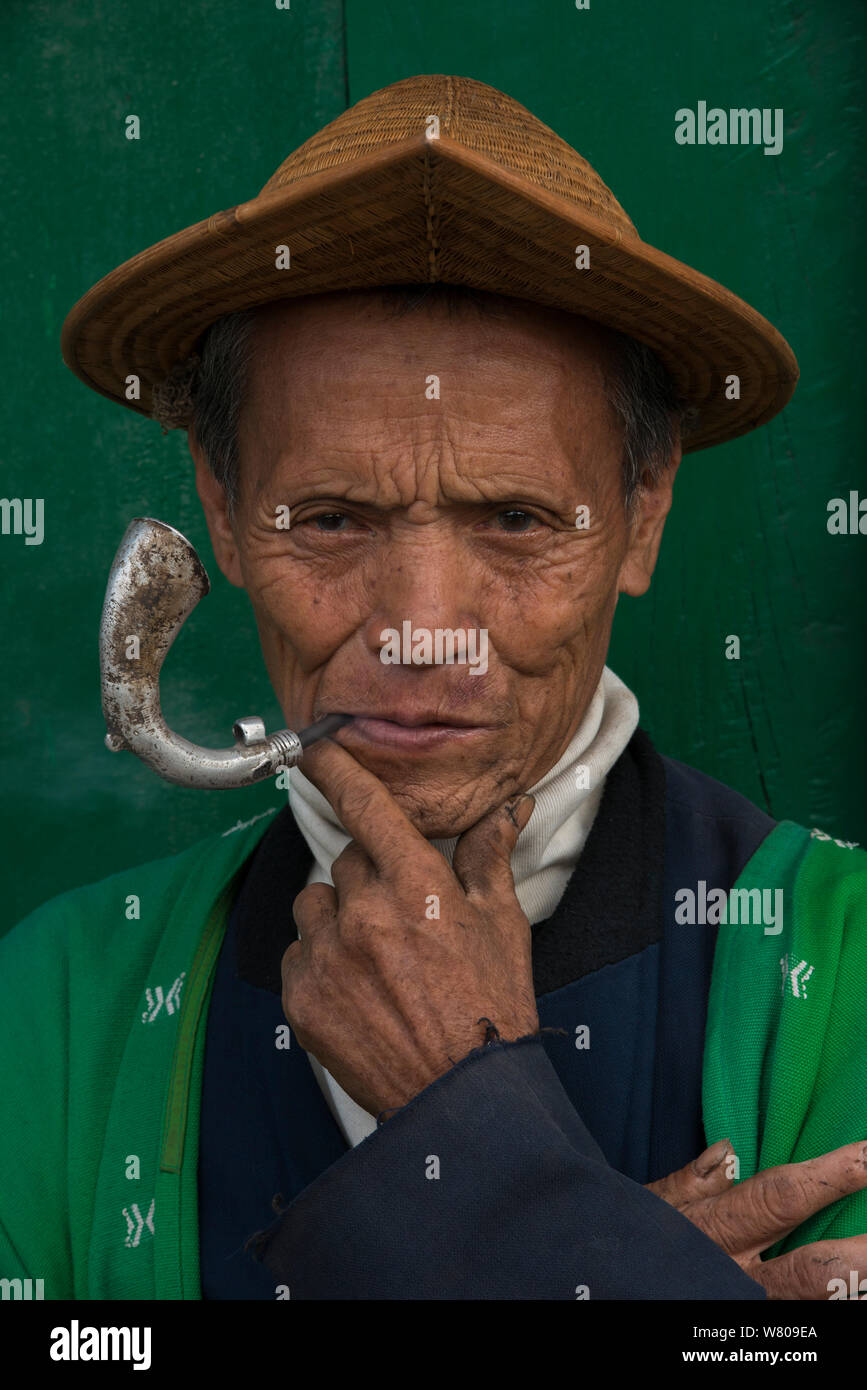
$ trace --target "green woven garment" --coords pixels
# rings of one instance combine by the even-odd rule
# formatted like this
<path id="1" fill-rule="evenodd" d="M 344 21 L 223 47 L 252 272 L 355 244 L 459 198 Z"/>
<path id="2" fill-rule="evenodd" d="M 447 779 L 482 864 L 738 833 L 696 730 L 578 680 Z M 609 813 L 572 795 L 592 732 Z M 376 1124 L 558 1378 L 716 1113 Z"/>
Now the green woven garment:
<path id="1" fill-rule="evenodd" d="M 781 822 L 746 865 L 734 888 L 783 890 L 783 928 L 777 935 L 756 925 L 720 924 L 710 992 L 703 1075 L 704 1121 L 708 1144 L 729 1137 L 740 1162 L 739 1182 L 763 1169 L 815 1157 L 848 1143 L 867 1139 L 867 852 L 789 822 Z M 867 1190 L 834 1201 L 764 1253 L 765 1259 L 818 1240 L 867 1233 Z"/>

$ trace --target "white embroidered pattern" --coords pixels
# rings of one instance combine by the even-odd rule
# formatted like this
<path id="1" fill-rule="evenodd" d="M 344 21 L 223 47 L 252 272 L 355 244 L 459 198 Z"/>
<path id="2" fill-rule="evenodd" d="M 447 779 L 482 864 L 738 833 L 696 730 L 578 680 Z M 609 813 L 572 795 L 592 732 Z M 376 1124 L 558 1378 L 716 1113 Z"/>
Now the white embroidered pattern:
<path id="1" fill-rule="evenodd" d="M 155 1205 L 155 1198 L 152 1198 L 147 1215 L 143 1217 L 137 1204 L 133 1203 L 130 1208 L 123 1207 L 123 1214 L 126 1219 L 128 1229 L 124 1242 L 125 1246 L 132 1249 L 139 1245 L 143 1231 L 146 1227 L 154 1236 L 154 1225 L 153 1221 Z"/>
<path id="2" fill-rule="evenodd" d="M 154 1022 L 164 1005 L 167 1015 L 171 1016 L 180 1006 L 179 1002 L 181 988 L 186 974 L 184 970 L 175 980 L 165 997 L 162 986 L 155 986 L 153 993 L 148 986 L 146 993 L 147 1008 L 142 1015 L 142 1023 Z"/>

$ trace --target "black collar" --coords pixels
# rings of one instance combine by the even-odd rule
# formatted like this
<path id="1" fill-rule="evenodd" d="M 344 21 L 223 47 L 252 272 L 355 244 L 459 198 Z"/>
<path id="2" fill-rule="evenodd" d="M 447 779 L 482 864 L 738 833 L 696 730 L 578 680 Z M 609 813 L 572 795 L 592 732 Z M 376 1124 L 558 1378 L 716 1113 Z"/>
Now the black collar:
<path id="1" fill-rule="evenodd" d="M 663 873 L 665 844 L 665 769 L 647 734 L 639 728 L 608 774 L 602 800 L 584 847 L 562 897 L 551 917 L 533 927 L 532 953 L 535 993 L 539 997 L 633 954 L 661 938 Z M 291 911 L 293 900 L 305 886 L 313 858 L 288 805 L 278 814 L 248 861 L 233 910 L 238 978 L 280 995 L 282 954 L 298 935 Z"/>

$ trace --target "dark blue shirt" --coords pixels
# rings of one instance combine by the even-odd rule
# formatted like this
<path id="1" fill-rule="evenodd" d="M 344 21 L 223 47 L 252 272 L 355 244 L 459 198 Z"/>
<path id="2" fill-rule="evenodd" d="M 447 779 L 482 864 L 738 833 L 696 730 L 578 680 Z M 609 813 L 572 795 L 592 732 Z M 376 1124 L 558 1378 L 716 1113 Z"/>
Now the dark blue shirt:
<path id="1" fill-rule="evenodd" d="M 344 1141 L 302 1048 L 275 1045 L 288 1031 L 281 1005 L 281 958 L 296 934 L 290 906 L 307 881 L 312 858 L 288 807 L 277 816 L 246 867 L 220 953 L 208 1014 L 201 1119 L 199 1170 L 201 1283 L 205 1299 L 274 1299 L 284 1285 L 292 1298 L 576 1298 L 575 1288 L 586 1285 L 591 1298 L 762 1298 L 764 1292 L 690 1223 L 642 1186 L 683 1166 L 707 1146 L 700 1113 L 704 1032 L 716 927 L 674 923 L 675 893 L 700 881 L 728 890 L 775 822 L 733 790 L 673 760 L 661 758 L 639 729 L 606 780 L 603 799 L 581 856 L 553 915 L 533 928 L 533 969 L 542 1035 L 520 1043 L 495 1044 L 470 1055 L 353 1150 Z M 423 1165 L 431 1153 L 439 1158 L 441 1177 L 426 1179 Z"/>

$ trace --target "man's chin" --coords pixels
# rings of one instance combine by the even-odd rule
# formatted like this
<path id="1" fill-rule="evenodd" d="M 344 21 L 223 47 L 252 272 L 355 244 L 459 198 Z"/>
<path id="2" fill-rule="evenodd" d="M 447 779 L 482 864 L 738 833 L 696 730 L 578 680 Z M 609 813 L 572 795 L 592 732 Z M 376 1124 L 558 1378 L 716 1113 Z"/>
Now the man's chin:
<path id="1" fill-rule="evenodd" d="M 478 786 L 468 795 L 465 775 L 451 790 L 440 783 L 432 783 L 428 786 L 408 782 L 405 774 L 399 773 L 392 775 L 382 769 L 370 767 L 386 787 L 416 830 L 427 840 L 443 840 L 457 837 L 472 826 L 505 797 L 491 791 L 493 799 L 486 801 Z"/>
<path id="2" fill-rule="evenodd" d="M 425 839 L 449 839 L 457 837 L 518 789 L 502 782 L 502 760 L 491 752 L 470 759 L 463 748 L 443 746 L 409 756 L 402 755 L 398 750 L 344 737 L 348 726 L 334 734 L 334 740 L 346 748 L 357 762 L 382 782 L 412 824 Z M 493 769 L 501 775 L 492 777 Z"/>

